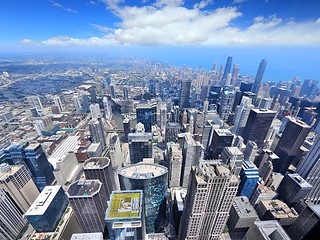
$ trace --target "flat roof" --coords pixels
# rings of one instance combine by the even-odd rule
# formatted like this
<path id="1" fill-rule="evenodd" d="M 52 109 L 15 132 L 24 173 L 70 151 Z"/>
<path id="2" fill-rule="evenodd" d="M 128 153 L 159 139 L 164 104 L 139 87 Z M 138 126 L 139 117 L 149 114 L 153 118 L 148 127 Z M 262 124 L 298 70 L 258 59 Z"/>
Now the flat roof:
<path id="1" fill-rule="evenodd" d="M 76 197 L 76 198 L 83 197 L 85 198 L 89 196 L 92 196 L 100 191 L 102 184 L 99 180 L 78 180 L 78 181 L 72 184 L 67 191 L 67 193 L 69 198 Z"/>
<path id="2" fill-rule="evenodd" d="M 262 235 L 267 239 L 271 237 L 268 237 L 275 231 L 277 231 L 281 236 L 283 240 L 287 239 L 288 240 L 292 239 L 290 238 L 282 227 L 277 220 L 266 220 L 264 221 L 255 221 L 254 224 Z"/>
<path id="3" fill-rule="evenodd" d="M 128 178 L 139 179 L 149 179 L 158 177 L 167 173 L 168 173 L 168 169 L 166 167 L 159 165 L 155 164 L 141 163 L 137 163 L 139 164 L 134 164 L 123 168 L 118 171 L 119 174 L 123 176 Z"/>
<path id="4" fill-rule="evenodd" d="M 258 219 L 258 215 L 256 211 L 252 205 L 250 204 L 249 199 L 245 196 L 239 196 L 234 198 L 233 207 L 236 211 L 240 217 L 240 218 L 244 218 L 249 217 L 247 218 L 257 217 Z"/>
<path id="5" fill-rule="evenodd" d="M 215 132 L 220 136 L 233 136 L 233 135 L 229 129 L 214 129 Z"/>
<path id="6" fill-rule="evenodd" d="M 113 191 L 110 197 L 110 201 L 109 206 L 107 210 L 106 216 L 106 220 L 117 219 L 127 219 L 134 218 L 132 219 L 141 218 L 142 202 L 142 190 L 136 190 L 134 191 Z"/>
<path id="7" fill-rule="evenodd" d="M 153 134 L 151 133 L 141 132 L 138 132 L 134 133 L 130 133 L 128 134 L 128 138 L 130 141 L 137 142 L 143 142 L 147 141 L 152 140 Z"/>
<path id="8" fill-rule="evenodd" d="M 303 178 L 298 174 L 296 173 L 292 174 L 288 174 L 288 178 L 289 177 L 296 183 L 301 187 L 306 188 L 312 188 L 312 185 L 310 184 Z"/>
<path id="9" fill-rule="evenodd" d="M 110 162 L 110 159 L 106 157 L 92 157 L 85 161 L 83 166 L 85 170 L 86 169 L 101 169 L 106 167 L 109 166 Z"/>
<path id="10" fill-rule="evenodd" d="M 1 170 L 0 168 L 0 181 L 4 181 L 5 180 L 10 176 L 14 175 L 16 172 L 22 168 L 22 165 L 11 165 L 4 163 L 3 162 L 0 166 Z"/>
<path id="11" fill-rule="evenodd" d="M 101 232 L 97 233 L 83 233 L 73 234 L 70 240 L 103 240 L 103 233 Z"/>
<path id="12" fill-rule="evenodd" d="M 26 146 L 25 150 L 32 150 L 36 148 L 41 144 L 39 143 L 34 143 L 30 144 L 27 148 Z"/>
<path id="13" fill-rule="evenodd" d="M 49 206 L 56 195 L 61 188 L 61 186 L 46 186 L 42 191 L 40 194 L 30 207 L 25 214 L 26 216 L 37 215 L 43 215 L 46 211 Z"/>

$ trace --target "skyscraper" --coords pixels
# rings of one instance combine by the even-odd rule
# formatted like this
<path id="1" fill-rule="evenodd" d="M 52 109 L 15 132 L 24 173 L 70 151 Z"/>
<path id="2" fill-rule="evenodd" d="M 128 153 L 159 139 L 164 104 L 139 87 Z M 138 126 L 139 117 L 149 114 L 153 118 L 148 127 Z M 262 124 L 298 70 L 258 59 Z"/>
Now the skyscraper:
<path id="1" fill-rule="evenodd" d="M 228 91 L 226 90 L 222 92 L 221 97 L 219 104 L 218 112 L 219 112 L 221 119 L 224 119 L 222 120 L 227 121 L 229 116 L 232 111 L 233 103 L 234 103 L 235 93 L 232 91 Z"/>
<path id="2" fill-rule="evenodd" d="M 73 100 L 73 102 L 76 112 L 79 113 L 83 111 L 82 108 L 81 100 L 80 99 L 80 95 L 77 93 L 75 93 L 72 98 Z"/>
<path id="3" fill-rule="evenodd" d="M 37 111 L 39 111 L 43 110 L 43 107 L 39 97 L 37 96 L 31 96 L 27 97 L 27 99 L 29 103 L 32 107 L 35 107 Z"/>
<path id="4" fill-rule="evenodd" d="M 152 133 L 138 132 L 134 133 L 129 133 L 128 136 L 129 149 L 130 157 L 130 161 L 133 165 L 133 163 L 137 163 L 143 161 L 143 158 L 151 158 L 153 157 L 152 144 Z"/>
<path id="5" fill-rule="evenodd" d="M 169 175 L 169 186 L 172 187 L 178 187 L 180 186 L 180 182 L 182 165 L 182 151 L 178 144 L 175 144 L 171 142 L 169 143 L 168 144 L 168 152 L 169 170 L 170 170 Z"/>
<path id="6" fill-rule="evenodd" d="M 224 73 L 220 83 L 220 86 L 222 86 L 226 85 L 227 80 L 228 76 L 231 72 L 232 61 L 232 57 L 230 55 L 227 59 L 227 61 L 225 67 Z"/>
<path id="7" fill-rule="evenodd" d="M 32 177 L 36 185 L 40 191 L 46 186 L 51 184 L 54 179 L 53 170 L 53 166 L 49 162 L 44 151 L 43 150 L 41 144 L 30 144 L 27 142 L 20 142 L 19 144 L 15 144 L 10 146 L 9 148 L 5 149 L 5 158 L 8 163 L 14 165 L 20 165 L 22 164 L 26 166 Z"/>
<path id="8" fill-rule="evenodd" d="M 260 85 L 263 77 L 266 66 L 267 65 L 267 61 L 263 59 L 260 63 L 255 79 L 252 89 L 252 93 L 253 92 L 257 94 L 259 90 Z"/>
<path id="9" fill-rule="evenodd" d="M 27 171 L 24 165 L 9 165 L 3 162 L 0 166 L 0 189 L 3 189 L 18 208 L 20 212 L 24 213 L 28 210 L 31 205 L 35 200 L 39 194 L 39 191 L 33 181 L 30 175 Z"/>
<path id="10" fill-rule="evenodd" d="M 235 175 L 231 174 L 227 166 L 223 165 L 218 161 L 214 161 L 210 164 L 204 162 L 197 167 L 192 167 L 192 170 L 183 212 L 180 224 L 179 235 L 178 239 L 219 239 L 229 217 L 229 212 L 236 194 L 239 182 L 238 178 Z"/>
<path id="11" fill-rule="evenodd" d="M 159 231 L 162 225 L 165 217 L 165 202 L 167 194 L 168 182 L 168 171 L 166 167 L 158 165 L 152 164 L 141 163 L 139 164 L 134 164 L 123 168 L 118 171 L 119 179 L 121 190 L 143 190 L 144 207 L 144 211 L 146 228 L 146 233 L 153 233 Z"/>
<path id="12" fill-rule="evenodd" d="M 249 115 L 246 125 L 242 134 L 243 139 L 246 145 L 249 141 L 253 141 L 257 144 L 258 148 L 259 148 L 263 147 L 265 138 L 266 138 L 268 132 L 276 113 L 275 111 L 267 110 L 251 109 Z"/>
<path id="13" fill-rule="evenodd" d="M 246 159 L 243 163 L 240 175 L 241 182 L 239 186 L 238 193 L 239 196 L 245 196 L 249 198 L 247 199 L 250 199 L 256 188 L 258 184 L 259 176 L 259 171 L 257 167 L 251 162 L 247 160 Z"/>
<path id="14" fill-rule="evenodd" d="M 111 120 L 112 116 L 112 111 L 110 105 L 108 101 L 108 98 L 106 97 L 103 98 L 103 103 L 105 115 L 105 117 L 107 120 Z"/>
<path id="15" fill-rule="evenodd" d="M 157 122 L 157 105 L 156 103 L 152 103 L 150 104 L 141 104 L 137 105 L 136 110 L 137 123 L 141 123 L 144 124 L 144 125 L 146 132 L 151 132 L 152 126 L 156 124 Z"/>
<path id="16" fill-rule="evenodd" d="M 273 162 L 274 167 L 274 171 L 279 173 L 286 174 L 285 173 L 292 162 L 294 157 L 296 156 L 300 149 L 305 139 L 309 132 L 311 127 L 307 125 L 303 122 L 290 117 L 285 117 L 289 119 L 278 143 L 275 149 L 274 153 L 279 156 L 280 159 L 274 163 Z"/>
<path id="17" fill-rule="evenodd" d="M 63 112 L 64 112 L 64 110 L 63 105 L 61 101 L 60 96 L 55 96 L 53 100 L 54 100 L 55 107 L 56 106 L 57 106 L 60 113 Z"/>
<path id="18" fill-rule="evenodd" d="M 252 103 L 252 99 L 244 96 L 241 101 L 240 106 L 239 104 L 236 108 L 234 120 L 234 127 L 232 128 L 232 132 L 237 135 L 241 135 L 244 128 L 246 124 L 247 120 L 249 116 L 250 110 L 254 108 L 254 106 Z"/>
<path id="19" fill-rule="evenodd" d="M 110 196 L 112 191 L 115 190 L 115 184 L 114 175 L 111 162 L 109 158 L 103 157 L 96 157 L 98 158 L 93 157 L 95 158 L 90 158 L 84 162 L 83 166 L 86 179 L 91 180 L 97 179 L 98 180 L 102 183 L 102 187 L 103 187 L 106 193 L 107 198 L 108 200 Z"/>
<path id="20" fill-rule="evenodd" d="M 87 94 L 83 91 L 82 91 L 80 95 L 81 100 L 82 112 L 86 113 L 89 112 L 90 108 L 89 110 L 89 102 Z"/>
<path id="21" fill-rule="evenodd" d="M 218 159 L 220 155 L 225 147 L 231 147 L 234 136 L 228 129 L 216 129 L 212 128 L 211 131 L 214 133 L 209 135 L 212 137 L 209 140 L 208 150 L 206 155 L 206 159 Z"/>
<path id="22" fill-rule="evenodd" d="M 91 120 L 90 120 L 89 124 L 88 122 L 90 134 L 92 142 L 95 143 L 101 143 L 103 150 L 106 146 L 106 141 L 105 136 L 104 129 L 103 125 L 102 120 L 101 118 L 95 118 Z"/>
<path id="23" fill-rule="evenodd" d="M 179 108 L 181 109 L 185 108 L 189 108 L 190 104 L 189 102 L 190 94 L 191 84 L 191 80 L 184 80 L 181 82 L 181 86 L 179 96 Z"/>
<path id="24" fill-rule="evenodd" d="M 101 111 L 99 106 L 100 105 L 96 103 L 94 104 L 90 104 L 90 110 L 91 118 L 101 118 L 102 116 Z"/>
<path id="25" fill-rule="evenodd" d="M 124 100 L 128 100 L 129 99 L 128 90 L 128 86 L 124 86 L 123 89 L 123 94 Z"/>
<path id="26" fill-rule="evenodd" d="M 104 223 L 105 213 L 107 206 L 107 197 L 106 193 L 102 184 L 99 180 L 80 180 L 70 185 L 67 194 L 68 198 L 82 231 L 87 233 L 98 232 L 104 232 Z"/>
<path id="27" fill-rule="evenodd" d="M 22 214 L 16 206 L 10 197 L 4 190 L 0 188 L 0 221 L 1 225 L 0 230 L 0 239 L 15 240 L 23 229 L 27 223 L 28 222 L 24 219 Z"/>
<path id="28" fill-rule="evenodd" d="M 128 142 L 128 135 L 130 132 L 130 120 L 127 118 L 126 117 L 123 121 L 124 135 L 124 142 Z"/>

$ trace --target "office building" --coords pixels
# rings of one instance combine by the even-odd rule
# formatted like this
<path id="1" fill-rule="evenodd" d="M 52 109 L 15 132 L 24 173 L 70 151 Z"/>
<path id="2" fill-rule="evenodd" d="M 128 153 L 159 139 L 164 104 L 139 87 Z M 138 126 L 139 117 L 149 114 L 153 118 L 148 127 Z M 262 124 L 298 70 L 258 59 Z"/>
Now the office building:
<path id="1" fill-rule="evenodd" d="M 129 98 L 128 90 L 128 86 L 124 86 L 123 89 L 123 96 L 124 100 L 128 100 Z"/>
<path id="2" fill-rule="evenodd" d="M 89 125 L 89 129 L 92 142 L 95 143 L 101 143 L 103 150 L 106 146 L 106 141 L 104 129 L 103 123 L 101 118 L 93 118 L 95 119 L 91 119 L 88 124 Z"/>
<path id="3" fill-rule="evenodd" d="M 61 186 L 46 186 L 25 214 L 24 216 L 36 231 L 37 232 L 54 232 L 60 220 L 68 205 L 68 200 L 66 194 Z"/>
<path id="4" fill-rule="evenodd" d="M 297 219 L 298 215 L 298 214 L 292 207 L 291 209 L 283 202 L 277 199 L 273 199 L 275 200 L 261 200 L 257 207 L 256 206 L 256 210 L 261 220 L 278 220 L 281 225 L 283 226 L 287 226 L 291 224 Z"/>
<path id="5" fill-rule="evenodd" d="M 316 239 L 319 237 L 320 215 L 320 205 L 316 205 L 309 203 L 303 203 L 304 207 L 303 211 L 299 214 L 299 216 L 295 222 L 288 228 L 287 232 L 289 236 L 290 236 L 292 240 L 309 239 Z"/>
<path id="6" fill-rule="evenodd" d="M 43 109 L 43 107 L 39 97 L 37 96 L 30 96 L 26 98 L 28 99 L 27 100 L 32 107 L 36 108 L 37 111 L 42 111 Z"/>
<path id="7" fill-rule="evenodd" d="M 160 112 L 160 125 L 162 129 L 165 129 L 167 122 L 167 108 L 166 104 L 162 104 L 164 105 L 161 105 Z"/>
<path id="8" fill-rule="evenodd" d="M 18 208 L 20 212 L 24 213 L 28 210 L 31 205 L 35 200 L 39 194 L 39 191 L 33 181 L 30 175 L 24 165 L 9 165 L 3 162 L 0 166 L 0 189 L 3 189 L 9 197 L 14 203 Z"/>
<path id="9" fill-rule="evenodd" d="M 146 229 L 146 234 L 157 232 L 163 227 L 166 212 L 165 208 L 166 204 L 165 204 L 167 195 L 168 181 L 168 170 L 166 167 L 154 164 L 141 163 L 139 164 L 134 164 L 123 168 L 118 171 L 120 186 L 121 190 L 143 190 L 144 214 Z"/>
<path id="10" fill-rule="evenodd" d="M 96 86 L 95 85 L 91 85 L 88 90 L 89 94 L 90 94 L 91 102 L 92 103 L 97 103 L 96 88 Z"/>
<path id="11" fill-rule="evenodd" d="M 199 141 L 195 141 L 190 133 L 186 133 L 184 136 L 182 151 L 182 164 L 181 181 L 180 183 L 182 187 L 186 188 L 188 186 L 189 178 L 192 166 L 195 166 L 199 164 L 200 159 L 202 151 L 202 146 Z"/>
<path id="12" fill-rule="evenodd" d="M 249 141 L 246 145 L 246 146 L 243 153 L 244 155 L 244 159 L 246 160 L 250 160 L 248 161 L 254 162 L 258 151 L 258 147 L 255 142 L 251 141 Z"/>
<path id="13" fill-rule="evenodd" d="M 84 172 L 86 179 L 91 180 L 97 179 L 98 180 L 102 183 L 102 186 L 104 189 L 108 200 L 110 195 L 112 191 L 115 190 L 115 180 L 113 171 L 111 161 L 109 158 L 105 157 L 99 157 L 97 158 L 90 158 L 84 162 L 83 166 Z"/>
<path id="14" fill-rule="evenodd" d="M 232 132 L 237 135 L 241 135 L 246 124 L 247 120 L 249 116 L 250 110 L 254 108 L 254 106 L 252 103 L 252 99 L 244 96 L 241 101 L 240 106 L 239 104 L 236 108 L 234 120 L 234 125 L 232 129 Z"/>
<path id="15" fill-rule="evenodd" d="M 105 221 L 107 225 L 109 235 L 111 240 L 120 239 L 143 239 L 143 233 L 145 232 L 143 228 L 143 190 L 129 190 L 127 191 L 114 191 L 112 192 L 106 213 Z"/>
<path id="16" fill-rule="evenodd" d="M 89 106 L 89 102 L 87 94 L 83 91 L 80 94 L 80 98 L 82 110 L 81 111 L 85 113 L 88 113 L 90 111 Z"/>
<path id="17" fill-rule="evenodd" d="M 232 77 L 231 84 L 229 85 L 233 86 L 237 84 L 239 74 L 240 64 L 234 64 L 233 68 Z"/>
<path id="18" fill-rule="evenodd" d="M 310 192 L 312 188 L 312 185 L 311 185 L 298 174 L 297 173 L 293 174 L 286 174 L 278 189 L 279 194 L 279 198 L 283 200 L 284 202 L 290 206 L 294 206 L 295 205 L 305 198 Z"/>
<path id="19" fill-rule="evenodd" d="M 73 98 L 72 96 L 74 107 L 77 113 L 81 113 L 83 111 L 81 102 L 80 97 L 81 96 L 77 93 L 74 93 Z"/>
<path id="20" fill-rule="evenodd" d="M 262 148 L 264 144 L 264 141 L 266 137 L 273 120 L 276 114 L 276 112 L 275 111 L 267 110 L 251 109 L 249 115 L 246 125 L 241 136 L 244 138 L 244 142 L 246 145 L 249 141 L 253 141 L 257 144 L 258 148 Z"/>
<path id="21" fill-rule="evenodd" d="M 177 142 L 178 136 L 178 135 L 180 132 L 181 127 L 179 123 L 177 122 L 167 122 L 166 126 L 165 137 L 165 142 Z"/>
<path id="22" fill-rule="evenodd" d="M 152 141 L 153 133 L 137 132 L 135 133 L 129 133 L 128 136 L 129 149 L 130 157 L 130 161 L 133 165 L 133 163 L 137 163 L 143 161 L 143 158 L 152 158 L 153 156 L 153 150 Z"/>
<path id="23" fill-rule="evenodd" d="M 232 145 L 233 140 L 234 136 L 228 129 L 211 129 L 212 132 L 213 130 L 213 134 L 209 134 L 212 136 L 210 140 L 209 138 L 207 153 L 206 159 L 218 159 L 220 155 L 225 147 L 231 147 Z M 209 144 L 210 142 L 210 146 Z"/>
<path id="24" fill-rule="evenodd" d="M 42 148 L 42 147 L 39 143 L 35 144 L 30 144 L 27 142 L 19 142 L 21 143 L 12 145 L 4 151 L 6 160 L 9 164 L 14 165 L 26 165 L 27 169 L 31 175 L 37 187 L 41 191 L 46 186 L 51 184 L 54 179 L 53 171 L 53 167 L 48 160 L 45 153 Z"/>
<path id="25" fill-rule="evenodd" d="M 272 239 L 283 240 L 291 240 L 291 239 L 286 232 L 279 223 L 278 221 L 274 220 L 264 221 L 260 221 L 258 220 L 254 222 L 254 223 L 249 229 L 245 236 L 245 240 L 268 240 Z"/>
<path id="26" fill-rule="evenodd" d="M 232 62 L 232 58 L 230 55 L 227 59 L 227 60 L 224 70 L 223 76 L 220 83 L 220 86 L 225 86 L 227 82 L 228 75 L 231 73 Z"/>
<path id="27" fill-rule="evenodd" d="M 274 153 L 279 156 L 279 160 L 273 163 L 274 171 L 280 173 L 285 174 L 293 160 L 299 151 L 303 143 L 311 128 L 311 127 L 307 125 L 303 122 L 290 117 L 286 117 L 290 119 L 287 124 L 275 149 Z"/>
<path id="28" fill-rule="evenodd" d="M 261 200 L 270 200 L 276 198 L 278 194 L 269 187 L 265 186 L 261 184 L 259 185 L 258 185 L 251 198 L 250 199 L 250 203 L 255 207 L 259 204 Z"/>
<path id="29" fill-rule="evenodd" d="M 117 133 L 113 133 L 109 134 L 109 154 L 112 165 L 113 168 L 115 169 L 123 164 L 125 160 L 121 149 L 120 141 L 119 137 Z"/>
<path id="30" fill-rule="evenodd" d="M 60 98 L 60 96 L 56 96 L 53 98 L 55 106 L 58 108 L 58 112 L 60 113 L 64 112 L 64 110 L 62 102 Z"/>
<path id="31" fill-rule="evenodd" d="M 237 196 L 239 197 L 235 197 L 234 202 L 233 202 L 231 207 L 230 214 L 227 224 L 231 235 L 240 235 L 240 234 L 244 237 L 245 233 L 256 220 L 259 219 L 257 212 L 251 204 L 246 196 Z"/>
<path id="32" fill-rule="evenodd" d="M 107 196 L 101 182 L 98 180 L 80 180 L 70 185 L 67 194 L 68 198 L 77 220 L 80 226 L 82 231 L 86 233 L 99 232 L 104 232 L 105 222 L 104 224 L 105 213 L 107 206 Z"/>
<path id="33" fill-rule="evenodd" d="M 112 99 L 116 99 L 116 86 L 114 84 L 110 84 L 109 87 L 110 95 Z"/>
<path id="34" fill-rule="evenodd" d="M 70 240 L 103 240 L 103 233 L 101 232 L 97 233 L 78 233 L 72 234 L 72 236 Z"/>
<path id="35" fill-rule="evenodd" d="M 1 187 L 0 189 L 0 224 L 1 222 L 0 231 L 0 239 L 14 240 L 17 239 L 20 234 L 21 231 L 23 230 L 27 223 L 28 222 L 24 219 L 22 214 L 10 197 Z"/>
<path id="36" fill-rule="evenodd" d="M 263 59 L 260 63 L 255 79 L 252 89 L 252 93 L 253 92 L 257 94 L 259 90 L 261 82 L 262 82 L 262 80 L 264 73 L 267 63 L 267 61 Z"/>
<path id="37" fill-rule="evenodd" d="M 99 118 L 103 117 L 102 116 L 99 104 L 95 103 L 96 104 L 90 104 L 89 109 L 90 107 L 90 111 L 91 117 L 92 119 Z"/>
<path id="38" fill-rule="evenodd" d="M 192 167 L 192 170 L 183 212 L 181 219 L 178 239 L 219 239 L 228 219 L 230 210 L 236 194 L 239 182 L 238 178 L 234 175 L 230 173 L 229 169 L 218 161 L 213 161 L 210 163 L 203 163 L 196 167 Z"/>
<path id="39" fill-rule="evenodd" d="M 233 104 L 234 102 L 235 94 L 233 91 L 229 91 L 225 90 L 223 91 L 222 91 L 220 100 L 219 105 L 218 112 L 222 120 L 227 121 L 232 111 Z"/>
<path id="40" fill-rule="evenodd" d="M 180 185 L 181 174 L 182 168 L 183 157 L 182 153 L 182 149 L 181 149 L 179 144 L 175 144 L 172 142 L 171 142 L 167 144 L 168 146 L 168 150 L 167 148 L 168 153 L 169 169 L 169 187 L 179 187 Z"/>
<path id="41" fill-rule="evenodd" d="M 243 163 L 240 175 L 241 182 L 239 186 L 238 193 L 239 196 L 245 196 L 249 199 L 250 199 L 254 192 L 258 184 L 259 176 L 259 171 L 257 167 L 251 162 L 247 160 L 246 159 Z"/>
<path id="42" fill-rule="evenodd" d="M 233 173 L 234 174 L 237 176 L 239 176 L 240 172 L 241 171 L 244 158 L 244 156 L 240 149 L 237 147 L 225 147 L 222 152 L 221 155 L 221 159 L 223 163 L 229 166 Z"/>
<path id="43" fill-rule="evenodd" d="M 156 103 L 152 103 L 150 104 L 141 104 L 137 105 L 136 110 L 137 123 L 141 123 L 144 125 L 146 133 L 147 132 L 151 132 L 152 126 L 156 124 L 157 122 L 157 105 Z"/>
<path id="44" fill-rule="evenodd" d="M 190 96 L 191 82 L 191 80 L 184 80 L 181 82 L 181 86 L 179 94 L 179 108 L 181 109 L 185 108 L 189 108 L 190 106 L 189 100 Z"/>
<path id="45" fill-rule="evenodd" d="M 126 117 L 123 121 L 124 135 L 124 142 L 128 142 L 128 135 L 130 132 L 130 120 L 127 118 Z"/>

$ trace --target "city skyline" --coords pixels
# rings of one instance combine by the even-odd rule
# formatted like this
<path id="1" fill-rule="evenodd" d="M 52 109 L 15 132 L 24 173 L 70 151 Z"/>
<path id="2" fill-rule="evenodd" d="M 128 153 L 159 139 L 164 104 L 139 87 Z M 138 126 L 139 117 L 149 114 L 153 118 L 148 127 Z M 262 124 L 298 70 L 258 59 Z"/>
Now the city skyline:
<path id="1" fill-rule="evenodd" d="M 268 61 L 264 81 L 290 80 L 294 77 L 317 79 L 320 75 L 320 71 L 316 67 L 317 53 L 320 49 L 320 15 L 317 10 L 319 6 L 318 2 L 313 0 L 305 1 L 264 1 L 241 0 L 227 1 L 198 1 L 166 0 L 148 1 L 90 0 L 73 2 L 67 1 L 43 1 L 35 0 L 22 2 L 14 1 L 3 1 L 0 13 L 0 20 L 2 31 L 6 33 L 0 39 L 0 53 L 46 53 L 51 54 L 62 53 L 88 53 L 112 56 L 132 56 L 145 57 L 178 66 L 186 65 L 194 68 L 200 66 L 206 69 L 211 69 L 214 63 L 224 66 L 227 56 L 233 56 L 235 63 L 240 63 L 240 73 L 254 75 L 262 58 Z"/>

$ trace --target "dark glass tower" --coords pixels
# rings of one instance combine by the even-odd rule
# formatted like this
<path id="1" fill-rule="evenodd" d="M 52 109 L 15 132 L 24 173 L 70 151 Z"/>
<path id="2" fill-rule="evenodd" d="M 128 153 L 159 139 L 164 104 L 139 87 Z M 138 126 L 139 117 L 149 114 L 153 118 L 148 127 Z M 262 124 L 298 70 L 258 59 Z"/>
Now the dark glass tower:
<path id="1" fill-rule="evenodd" d="M 244 142 L 246 145 L 249 141 L 253 141 L 257 144 L 258 148 L 259 148 L 263 147 L 265 139 L 271 125 L 276 114 L 276 112 L 275 111 L 267 110 L 251 109 L 249 115 L 246 125 L 243 132 L 242 137 L 244 138 Z"/>
<path id="2" fill-rule="evenodd" d="M 128 134 L 128 138 L 130 157 L 131 164 L 136 163 L 143 161 L 143 158 L 152 158 L 152 133 L 149 133 L 139 132 L 137 133 L 130 133 Z"/>
<path id="3" fill-rule="evenodd" d="M 183 80 L 181 83 L 181 87 L 179 95 L 179 108 L 181 109 L 185 108 L 189 108 L 190 104 L 189 103 L 190 94 L 191 84 L 191 80 Z"/>
<path id="4" fill-rule="evenodd" d="M 156 103 L 152 103 L 150 104 L 140 104 L 136 107 L 136 111 L 137 123 L 141 123 L 144 125 L 146 133 L 147 132 L 151 132 L 152 125 L 155 125 L 157 121 L 156 117 L 157 111 L 157 107 Z"/>
<path id="5" fill-rule="evenodd" d="M 228 76 L 231 72 L 232 61 L 232 57 L 230 55 L 227 59 L 227 60 L 224 73 L 220 84 L 222 86 L 224 86 L 226 83 Z"/>
<path id="6" fill-rule="evenodd" d="M 263 77 L 264 73 L 267 63 L 267 61 L 263 59 L 260 63 L 255 79 L 254 84 L 252 88 L 252 92 L 257 93 L 258 93 L 259 88 Z"/>

